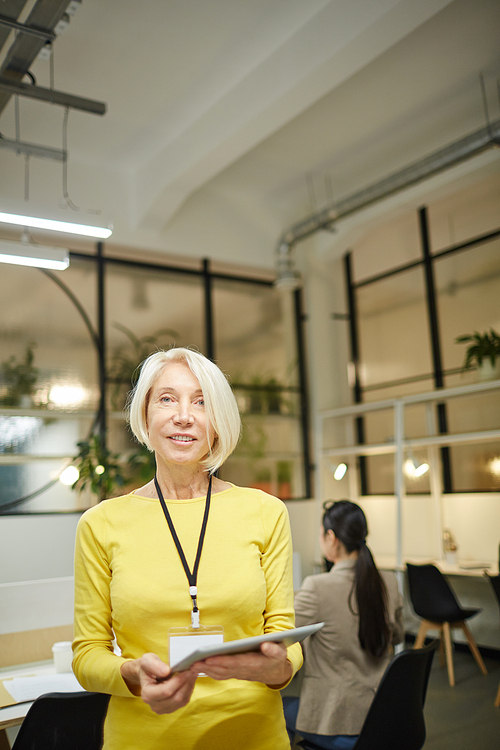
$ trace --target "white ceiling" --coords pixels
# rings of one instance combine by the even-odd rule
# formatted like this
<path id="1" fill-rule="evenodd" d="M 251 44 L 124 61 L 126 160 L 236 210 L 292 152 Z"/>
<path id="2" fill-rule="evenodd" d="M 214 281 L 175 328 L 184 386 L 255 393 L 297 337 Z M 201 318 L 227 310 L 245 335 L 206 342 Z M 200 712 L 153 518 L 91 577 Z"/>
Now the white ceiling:
<path id="1" fill-rule="evenodd" d="M 114 220 L 113 243 L 192 257 L 206 257 L 271 268 L 275 243 L 286 228 L 319 209 L 484 126 L 485 122 L 479 75 L 483 71 L 491 118 L 499 118 L 497 80 L 500 74 L 500 2 L 494 0 L 184 0 L 84 0 L 66 32 L 54 42 L 55 89 L 106 102 L 109 112 L 103 117 L 72 111 L 69 118 L 68 143 L 70 155 L 68 185 L 71 199 L 84 212 L 97 209 Z M 63 110 L 57 106 L 21 99 L 21 140 L 61 148 Z M 56 205 L 62 199 L 61 164 L 32 158 L 30 162 L 30 201 Z M 0 196 L 24 204 L 24 158 L 0 149 Z M 478 168 L 500 169 L 498 151 L 461 169 L 474 177 Z M 0 133 L 15 138 L 13 99 L 0 117 Z M 49 63 L 39 60 L 31 67 L 39 85 L 49 86 Z M 440 181 L 441 189 L 450 189 L 451 173 Z"/>

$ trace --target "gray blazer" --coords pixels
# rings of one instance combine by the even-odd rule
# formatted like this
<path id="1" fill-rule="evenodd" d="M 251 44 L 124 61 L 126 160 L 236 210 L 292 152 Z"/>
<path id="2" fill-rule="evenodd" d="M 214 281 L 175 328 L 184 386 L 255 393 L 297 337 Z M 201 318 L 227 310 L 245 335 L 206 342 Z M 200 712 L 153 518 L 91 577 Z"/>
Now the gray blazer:
<path id="1" fill-rule="evenodd" d="M 295 597 L 296 627 L 324 620 L 325 627 L 304 642 L 305 663 L 303 669 L 304 674 L 300 698 L 300 706 L 296 723 L 297 730 L 324 735 L 355 735 L 359 733 L 380 680 L 392 656 L 392 646 L 385 656 L 377 660 L 365 652 L 360 646 L 358 636 L 358 616 L 351 613 L 347 603 L 353 582 L 355 562 L 347 560 L 336 563 L 329 573 L 307 577 Z M 394 573 L 381 572 L 387 587 L 389 620 L 392 630 L 392 644 L 400 643 L 404 639 L 403 604 Z M 356 611 L 356 602 L 353 594 L 352 605 Z"/>

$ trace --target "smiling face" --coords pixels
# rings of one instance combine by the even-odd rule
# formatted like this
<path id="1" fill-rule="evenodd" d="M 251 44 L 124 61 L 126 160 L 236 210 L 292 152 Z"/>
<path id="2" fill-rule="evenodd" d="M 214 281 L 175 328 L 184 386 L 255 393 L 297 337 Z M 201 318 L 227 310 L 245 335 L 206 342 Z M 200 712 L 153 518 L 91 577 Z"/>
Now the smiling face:
<path id="1" fill-rule="evenodd" d="M 147 421 L 149 441 L 159 461 L 177 464 L 197 464 L 206 457 L 215 437 L 214 431 L 207 421 L 202 391 L 198 380 L 184 362 L 173 362 L 164 368 L 152 388 L 147 410 Z"/>

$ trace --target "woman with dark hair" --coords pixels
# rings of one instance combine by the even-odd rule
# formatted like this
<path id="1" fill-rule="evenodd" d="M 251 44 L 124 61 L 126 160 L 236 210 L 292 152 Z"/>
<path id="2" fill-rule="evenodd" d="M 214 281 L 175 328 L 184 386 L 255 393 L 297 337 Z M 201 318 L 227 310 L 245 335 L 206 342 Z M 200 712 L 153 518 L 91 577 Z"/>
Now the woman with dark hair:
<path id="1" fill-rule="evenodd" d="M 327 750 L 349 750 L 355 743 L 380 680 L 392 656 L 393 646 L 403 640 L 402 600 L 394 574 L 378 570 L 366 542 L 368 530 L 365 514 L 358 505 L 346 500 L 325 503 L 320 534 L 320 544 L 323 555 L 334 564 L 328 573 L 307 577 L 295 597 L 296 626 L 325 621 L 325 627 L 305 641 L 305 665 L 300 698 L 283 697 L 286 722 L 292 744 L 295 731 Z"/>

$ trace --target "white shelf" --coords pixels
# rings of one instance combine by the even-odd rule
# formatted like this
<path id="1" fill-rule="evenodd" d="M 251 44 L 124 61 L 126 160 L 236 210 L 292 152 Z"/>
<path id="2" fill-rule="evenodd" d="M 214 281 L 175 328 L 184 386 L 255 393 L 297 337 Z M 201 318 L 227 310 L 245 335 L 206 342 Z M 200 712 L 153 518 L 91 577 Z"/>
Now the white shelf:
<path id="1" fill-rule="evenodd" d="M 5 453 L 0 455 L 0 465 L 24 465 L 39 461 L 54 461 L 73 460 L 74 456 L 63 455 L 31 454 L 25 454 Z"/>
<path id="2" fill-rule="evenodd" d="M 25 409 L 13 407 L 0 407 L 0 416 L 20 416 L 35 417 L 47 420 L 95 419 L 97 412 L 86 410 L 70 410 L 35 408 Z"/>

